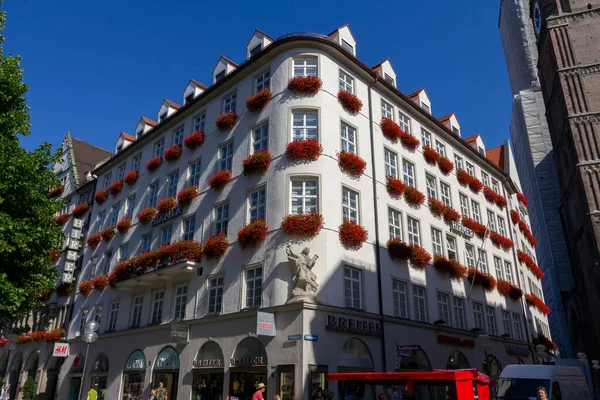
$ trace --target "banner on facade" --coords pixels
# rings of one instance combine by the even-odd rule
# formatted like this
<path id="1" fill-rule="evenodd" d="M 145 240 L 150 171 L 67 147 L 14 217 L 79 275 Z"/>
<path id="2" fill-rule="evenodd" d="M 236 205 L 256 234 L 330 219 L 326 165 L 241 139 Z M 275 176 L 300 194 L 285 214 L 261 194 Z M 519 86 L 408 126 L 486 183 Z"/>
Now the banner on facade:
<path id="1" fill-rule="evenodd" d="M 54 343 L 54 347 L 53 354 L 54 357 L 68 357 L 70 354 L 69 344 L 67 343 Z"/>
<path id="2" fill-rule="evenodd" d="M 189 327 L 187 324 L 175 323 L 171 323 L 171 343 L 186 344 L 189 342 Z"/>
<path id="3" fill-rule="evenodd" d="M 257 312 L 257 326 L 256 331 L 257 335 L 268 336 L 274 337 L 276 334 L 275 318 L 273 313 Z"/>

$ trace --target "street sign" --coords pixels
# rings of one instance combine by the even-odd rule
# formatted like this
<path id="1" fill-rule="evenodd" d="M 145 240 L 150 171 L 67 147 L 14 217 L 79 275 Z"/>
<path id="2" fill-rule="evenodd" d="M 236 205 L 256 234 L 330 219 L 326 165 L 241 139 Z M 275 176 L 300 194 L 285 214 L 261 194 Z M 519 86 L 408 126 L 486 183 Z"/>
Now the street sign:
<path id="1" fill-rule="evenodd" d="M 301 334 L 297 334 L 295 335 L 288 335 L 288 341 L 297 341 L 302 339 L 302 335 Z"/>
<path id="2" fill-rule="evenodd" d="M 53 356 L 58 357 L 65 357 L 69 356 L 70 352 L 69 351 L 69 344 L 67 343 L 54 343 L 54 345 Z"/>
<path id="3" fill-rule="evenodd" d="M 319 336 L 310 334 L 305 334 L 304 336 L 304 340 L 309 341 L 318 341 Z"/>

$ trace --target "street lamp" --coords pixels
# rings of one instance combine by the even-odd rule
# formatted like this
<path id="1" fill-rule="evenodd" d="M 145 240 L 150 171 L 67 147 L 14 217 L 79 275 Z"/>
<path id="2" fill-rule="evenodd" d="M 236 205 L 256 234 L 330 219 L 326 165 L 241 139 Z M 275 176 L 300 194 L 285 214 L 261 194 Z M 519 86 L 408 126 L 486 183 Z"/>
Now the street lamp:
<path id="1" fill-rule="evenodd" d="M 484 352 L 485 359 L 484 360 L 484 366 L 487 370 L 487 374 L 490 375 L 491 373 L 491 367 L 489 362 L 488 351 L 489 350 L 491 350 L 490 337 L 486 334 L 484 333 L 479 335 L 479 339 L 481 340 L 481 344 L 480 345 Z"/>
<path id="2" fill-rule="evenodd" d="M 84 328 L 84 332 L 81 337 L 82 337 L 83 341 L 87 343 L 85 356 L 84 361 L 82 377 L 80 385 L 79 399 L 82 399 L 85 377 L 88 355 L 90 344 L 94 342 L 98 339 L 98 335 L 96 332 L 100 327 L 99 323 L 95 322 L 96 321 L 92 321 L 86 324 Z"/>

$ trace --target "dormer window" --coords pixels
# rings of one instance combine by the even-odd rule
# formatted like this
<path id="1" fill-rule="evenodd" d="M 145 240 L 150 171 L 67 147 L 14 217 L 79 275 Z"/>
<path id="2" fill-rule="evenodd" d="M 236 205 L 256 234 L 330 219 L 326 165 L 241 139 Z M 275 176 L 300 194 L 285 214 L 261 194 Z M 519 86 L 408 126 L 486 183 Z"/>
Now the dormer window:
<path id="1" fill-rule="evenodd" d="M 159 122 L 163 122 L 167 117 L 167 112 L 164 113 L 159 116 Z"/>
<path id="2" fill-rule="evenodd" d="M 191 93 L 187 96 L 186 96 L 185 100 L 185 104 L 187 104 L 193 100 L 194 98 L 194 94 L 193 92 Z"/>
<path id="3" fill-rule="evenodd" d="M 391 76 L 386 73 L 384 73 L 384 80 L 389 83 L 393 85 L 395 84 L 394 80 Z"/>
<path id="4" fill-rule="evenodd" d="M 217 82 L 221 80 L 225 77 L 226 71 L 224 70 L 222 71 L 215 76 L 215 79 Z"/>
<path id="5" fill-rule="evenodd" d="M 254 56 L 260 53 L 262 49 L 262 45 L 260 44 L 258 44 L 250 50 L 250 57 Z"/>
<path id="6" fill-rule="evenodd" d="M 423 102 L 421 102 L 421 108 L 426 112 L 429 114 L 430 114 L 430 109 L 429 105 L 428 105 Z"/>
<path id="7" fill-rule="evenodd" d="M 123 144 L 119 144 L 116 149 L 117 152 L 120 152 L 123 148 Z"/>
<path id="8" fill-rule="evenodd" d="M 459 129 L 454 126 L 452 126 L 452 132 L 458 136 L 460 136 L 460 132 Z"/>
<path id="9" fill-rule="evenodd" d="M 342 39 L 341 42 L 342 48 L 348 52 L 352 54 L 354 54 L 354 47 L 349 43 L 346 40 Z"/>
<path id="10" fill-rule="evenodd" d="M 485 157 L 486 156 L 486 152 L 485 151 L 482 147 L 478 147 L 478 151 L 481 155 Z"/>

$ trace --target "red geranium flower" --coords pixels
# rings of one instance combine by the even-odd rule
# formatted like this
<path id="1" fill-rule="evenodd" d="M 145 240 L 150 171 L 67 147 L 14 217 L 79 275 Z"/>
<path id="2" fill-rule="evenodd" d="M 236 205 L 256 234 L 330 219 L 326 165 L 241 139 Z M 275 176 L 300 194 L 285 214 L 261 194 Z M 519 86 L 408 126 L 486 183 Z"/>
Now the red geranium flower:
<path id="1" fill-rule="evenodd" d="M 459 221 L 461 217 L 459 213 L 451 207 L 446 206 L 443 215 L 444 220 L 446 223 L 455 222 Z"/>
<path id="2" fill-rule="evenodd" d="M 500 195 L 498 195 L 495 202 L 497 206 L 501 209 L 505 209 L 503 208 L 507 206 L 507 201 L 505 197 Z"/>
<path id="3" fill-rule="evenodd" d="M 304 237 L 314 237 L 319 233 L 323 225 L 323 217 L 320 213 L 312 212 L 314 213 L 300 214 L 290 214 L 284 217 L 282 221 L 282 228 L 283 232 L 289 235 L 292 235 Z"/>
<path id="4" fill-rule="evenodd" d="M 222 114 L 215 120 L 215 124 L 218 129 L 220 130 L 224 130 L 233 128 L 237 119 L 237 115 L 233 111 L 229 111 L 227 112 Z"/>
<path id="5" fill-rule="evenodd" d="M 148 224 L 153 218 L 157 213 L 157 211 L 155 207 L 147 207 L 139 212 L 137 216 L 139 221 L 144 225 Z"/>
<path id="6" fill-rule="evenodd" d="M 76 207 L 75 208 L 70 214 L 77 218 L 80 218 L 88 211 L 89 207 L 90 207 L 88 202 L 84 202 Z"/>
<path id="7" fill-rule="evenodd" d="M 246 100 L 246 104 L 247 108 L 250 112 L 254 112 L 262 110 L 271 99 L 273 95 L 269 89 L 264 89 L 251 96 Z"/>
<path id="8" fill-rule="evenodd" d="M 413 151 L 419 146 L 420 142 L 415 136 L 410 133 L 403 131 L 401 134 L 399 139 L 403 146 L 409 150 Z"/>
<path id="9" fill-rule="evenodd" d="M 69 213 L 65 213 L 56 217 L 55 221 L 57 225 L 61 226 L 65 224 L 68 221 L 69 217 Z"/>
<path id="10" fill-rule="evenodd" d="M 443 215 L 446 209 L 446 206 L 441 202 L 434 198 L 430 198 L 428 202 L 431 213 L 439 217 Z"/>
<path id="11" fill-rule="evenodd" d="M 495 278 L 490 274 L 479 271 L 474 268 L 469 268 L 468 273 L 468 278 L 471 282 L 474 278 L 474 283 L 480 285 L 486 291 L 491 291 L 495 288 L 497 284 Z"/>
<path id="12" fill-rule="evenodd" d="M 361 111 L 363 105 L 361 101 L 357 96 L 347 91 L 342 90 L 338 92 L 338 100 L 344 109 L 351 114 L 356 115 Z"/>
<path id="13" fill-rule="evenodd" d="M 518 224 L 521 220 L 519 213 L 515 210 L 511 210 L 510 214 L 513 224 Z"/>
<path id="14" fill-rule="evenodd" d="M 61 251 L 59 250 L 51 250 L 49 253 L 49 254 L 51 261 L 55 263 L 59 261 L 61 256 Z"/>
<path id="15" fill-rule="evenodd" d="M 363 174 L 366 167 L 366 162 L 362 158 L 355 154 L 343 151 L 338 154 L 338 164 L 340 168 L 352 176 L 359 177 Z"/>
<path id="16" fill-rule="evenodd" d="M 522 296 L 522 291 L 519 287 L 514 285 L 507 281 L 499 279 L 497 282 L 497 289 L 500 294 L 504 296 L 508 296 L 515 300 L 519 300 Z"/>
<path id="17" fill-rule="evenodd" d="M 423 146 L 423 155 L 425 159 L 425 160 L 428 164 L 435 165 L 438 161 L 440 157 L 439 153 L 435 150 L 429 146 L 425 145 L 427 146 Z"/>
<path id="18" fill-rule="evenodd" d="M 272 153 L 268 150 L 261 150 L 251 155 L 244 160 L 243 161 L 243 169 L 244 175 L 257 174 L 261 174 L 267 171 L 272 161 Z"/>
<path id="19" fill-rule="evenodd" d="M 423 204 L 425 199 L 425 195 L 412 186 L 407 186 L 405 191 L 404 192 L 404 198 L 407 203 L 413 206 L 417 207 Z"/>
<path id="20" fill-rule="evenodd" d="M 174 144 L 165 150 L 164 155 L 164 157 L 166 160 L 171 162 L 176 160 L 179 159 L 182 154 L 182 149 L 180 145 L 176 144 Z"/>
<path id="21" fill-rule="evenodd" d="M 93 279 L 89 279 L 84 281 L 79 285 L 79 291 L 81 295 L 86 296 L 90 294 L 93 289 Z"/>
<path id="22" fill-rule="evenodd" d="M 395 143 L 399 140 L 403 132 L 399 125 L 398 125 L 392 120 L 388 118 L 382 118 L 380 126 L 383 134 L 387 139 Z"/>
<path id="23" fill-rule="evenodd" d="M 487 230 L 486 226 L 466 216 L 462 216 L 462 224 L 467 228 L 468 228 L 474 232 L 478 237 L 482 238 L 486 235 Z"/>
<path id="24" fill-rule="evenodd" d="M 71 294 L 73 289 L 73 284 L 71 283 L 61 282 L 56 288 L 56 292 L 58 297 L 65 297 Z"/>
<path id="25" fill-rule="evenodd" d="M 242 228 L 238 232 L 238 241 L 242 250 L 250 247 L 255 247 L 265 241 L 267 236 L 268 228 L 268 224 L 263 220 L 257 220 L 250 223 Z"/>
<path id="26" fill-rule="evenodd" d="M 519 192 L 517 195 L 516 194 L 518 200 L 526 207 L 528 207 L 528 201 L 524 195 L 524 194 Z"/>
<path id="27" fill-rule="evenodd" d="M 366 229 L 353 221 L 345 220 L 339 227 L 339 231 L 338 235 L 341 243 L 346 247 L 355 249 L 361 247 L 368 237 L 368 233 Z"/>
<path id="28" fill-rule="evenodd" d="M 433 259 L 433 265 L 439 272 L 448 274 L 451 280 L 459 281 L 465 277 L 467 273 L 467 268 L 461 265 L 458 261 L 445 258 L 442 255 L 436 254 Z"/>
<path id="29" fill-rule="evenodd" d="M 132 218 L 128 216 L 117 222 L 116 227 L 117 231 L 121 234 L 123 234 L 127 233 L 131 226 L 132 222 Z"/>
<path id="30" fill-rule="evenodd" d="M 60 196 L 64 191 L 64 186 L 60 186 L 62 187 L 55 188 L 49 191 L 48 195 L 47 196 L 48 198 L 52 198 Z"/>
<path id="31" fill-rule="evenodd" d="M 508 250 L 514 247 L 514 243 L 509 239 L 503 236 L 496 232 L 491 232 L 490 235 L 490 239 L 492 243 L 496 246 L 505 249 L 503 250 Z"/>
<path id="32" fill-rule="evenodd" d="M 108 285 L 109 282 L 107 274 L 100 274 L 93 279 L 93 285 L 95 289 L 99 291 L 103 291 Z"/>
<path id="33" fill-rule="evenodd" d="M 446 157 L 444 157 L 440 156 L 438 160 L 438 167 L 443 174 L 447 175 L 452 171 L 454 167 L 452 162 Z"/>
<path id="34" fill-rule="evenodd" d="M 540 332 L 539 331 L 537 336 L 532 338 L 532 342 L 534 345 L 541 344 L 545 346 L 548 350 L 555 351 L 558 347 L 556 343 L 555 343 Z"/>
<path id="35" fill-rule="evenodd" d="M 130 170 L 124 177 L 124 182 L 131 186 L 135 185 L 139 177 L 139 174 L 137 170 Z"/>
<path id="36" fill-rule="evenodd" d="M 225 253 L 229 245 L 229 242 L 226 235 L 222 233 L 211 235 L 204 246 L 203 252 L 207 259 L 218 259 L 222 257 Z"/>
<path id="37" fill-rule="evenodd" d="M 427 251 L 421 247 L 415 244 L 411 244 L 410 246 L 412 250 L 411 259 L 411 265 L 415 268 L 421 270 L 425 268 L 431 259 L 431 255 Z"/>
<path id="38" fill-rule="evenodd" d="M 536 239 L 530 230 L 528 226 L 524 220 L 522 220 L 518 222 L 518 226 L 520 230 L 526 238 L 530 244 L 534 247 L 537 246 L 537 241 Z"/>
<path id="39" fill-rule="evenodd" d="M 102 237 L 100 233 L 95 233 L 97 234 L 93 234 L 89 235 L 87 241 L 86 240 L 87 245 L 93 248 L 95 248 L 98 246 L 102 239 Z"/>
<path id="40" fill-rule="evenodd" d="M 122 191 L 123 187 L 123 182 L 120 180 L 118 180 L 114 182 L 109 186 L 108 190 L 113 197 L 115 197 Z"/>
<path id="41" fill-rule="evenodd" d="M 209 180 L 209 184 L 213 189 L 217 190 L 221 190 L 226 184 L 230 182 L 232 178 L 232 174 L 230 170 L 220 170 L 215 173 Z"/>
<path id="42" fill-rule="evenodd" d="M 457 179 L 460 184 L 464 186 L 468 185 L 470 182 L 472 178 L 471 176 L 466 170 L 459 168 L 456 172 Z"/>
<path id="43" fill-rule="evenodd" d="M 405 192 L 407 188 L 407 186 L 401 181 L 389 175 L 386 179 L 386 189 L 390 196 L 394 197 L 398 197 L 402 196 Z"/>
<path id="44" fill-rule="evenodd" d="M 533 293 L 530 293 L 525 295 L 525 299 L 526 303 L 530 306 L 536 307 L 541 313 L 548 315 L 551 312 L 550 307 L 545 304 L 542 299 L 541 299 Z"/>
<path id="45" fill-rule="evenodd" d="M 517 256 L 520 263 L 525 264 L 528 269 L 539 279 L 541 279 L 545 276 L 543 272 L 531 257 L 526 253 L 520 250 L 517 250 Z"/>
<path id="46" fill-rule="evenodd" d="M 199 193 L 198 186 L 194 185 L 183 189 L 177 194 L 177 199 L 179 203 L 183 205 L 188 203 L 198 196 Z"/>
<path id="47" fill-rule="evenodd" d="M 309 139 L 307 140 L 295 140 L 287 144 L 285 152 L 288 159 L 295 161 L 302 161 L 306 162 L 313 161 L 317 160 L 321 154 L 323 149 L 316 139 Z"/>
<path id="48" fill-rule="evenodd" d="M 484 196 L 489 202 L 494 203 L 495 203 L 498 197 L 498 194 L 491 188 L 487 186 L 486 185 L 483 189 Z"/>
<path id="49" fill-rule="evenodd" d="M 474 177 L 473 176 L 471 180 L 469 183 L 469 187 L 473 193 L 478 193 L 482 190 L 483 186 L 483 183 L 478 179 Z"/>
<path id="50" fill-rule="evenodd" d="M 115 236 L 116 232 L 115 226 L 114 225 L 104 229 L 100 234 L 101 234 L 102 239 L 108 242 Z"/>
<path id="51" fill-rule="evenodd" d="M 156 156 L 152 158 L 146 163 L 146 167 L 148 171 L 153 172 L 159 168 L 161 166 L 162 162 L 162 157 L 160 156 Z"/>
<path id="52" fill-rule="evenodd" d="M 288 82 L 288 89 L 297 94 L 304 95 L 315 95 L 320 89 L 322 85 L 322 80 L 315 76 L 301 76 L 292 78 Z"/>
<path id="53" fill-rule="evenodd" d="M 412 254 L 413 250 L 407 243 L 397 238 L 390 238 L 387 243 L 387 248 L 391 259 L 397 259 L 409 258 Z"/>
<path id="54" fill-rule="evenodd" d="M 99 204 L 101 204 L 108 199 L 109 193 L 107 190 L 102 189 L 96 193 L 94 197 L 95 201 Z"/>
<path id="55" fill-rule="evenodd" d="M 157 206 L 156 206 L 158 213 L 165 213 L 176 207 L 177 203 L 175 197 L 168 197 L 158 202 Z"/>
<path id="56" fill-rule="evenodd" d="M 198 130 L 189 135 L 184 139 L 184 143 L 187 148 L 193 151 L 204 143 L 205 139 L 205 134 L 202 132 Z"/>
<path id="57" fill-rule="evenodd" d="M 61 340 L 61 338 L 63 338 L 65 331 L 63 328 L 58 328 L 50 331 L 44 332 L 43 340 L 49 343 L 57 342 Z"/>

